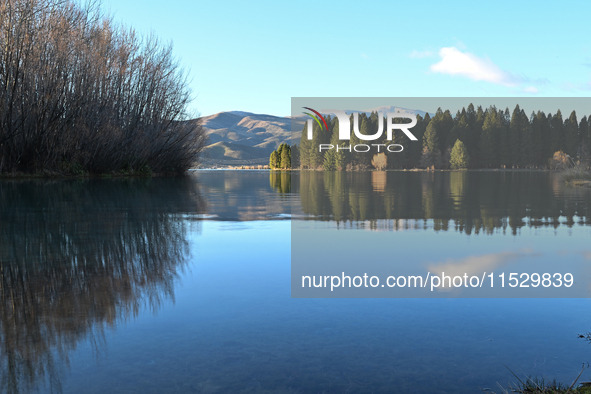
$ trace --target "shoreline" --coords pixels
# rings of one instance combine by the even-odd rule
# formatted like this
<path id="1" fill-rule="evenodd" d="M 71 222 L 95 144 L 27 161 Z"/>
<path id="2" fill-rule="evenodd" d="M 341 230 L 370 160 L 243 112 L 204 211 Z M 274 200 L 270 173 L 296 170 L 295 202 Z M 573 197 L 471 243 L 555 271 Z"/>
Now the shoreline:
<path id="1" fill-rule="evenodd" d="M 131 173 L 115 173 L 93 174 L 69 174 L 46 171 L 48 172 L 32 173 L 15 172 L 13 173 L 0 173 L 0 180 L 21 179 L 95 179 L 100 178 L 100 179 L 123 178 L 146 178 L 182 176 L 187 174 L 187 172 L 183 173 L 143 173 L 139 172 Z"/>
<path id="2" fill-rule="evenodd" d="M 209 167 L 205 168 L 193 168 L 188 171 L 211 170 L 256 170 L 279 171 L 299 171 L 322 172 L 341 172 L 345 173 L 358 172 L 469 172 L 467 171 L 476 172 L 529 172 L 533 171 L 540 172 L 560 172 L 557 170 L 536 168 L 534 169 L 492 169 L 494 168 L 486 169 L 455 169 L 457 170 L 449 169 L 395 169 L 377 170 L 373 168 L 350 170 L 344 170 L 340 171 L 336 170 L 312 169 L 289 168 L 285 169 L 253 168 L 219 167 Z"/>
<path id="3" fill-rule="evenodd" d="M 209 167 L 205 168 L 201 167 L 191 168 L 184 172 L 180 173 L 158 173 L 132 172 L 116 172 L 100 174 L 69 174 L 51 171 L 47 171 L 32 173 L 19 172 L 7 173 L 0 173 L 0 180 L 17 179 L 93 179 L 100 178 L 104 179 L 117 178 L 141 178 L 170 177 L 183 176 L 196 171 L 242 171 L 297 172 L 341 172 L 345 173 L 362 172 L 426 172 L 430 173 L 439 172 L 550 172 L 560 174 L 559 170 L 537 168 L 525 169 L 502 169 L 492 168 L 470 169 L 395 169 L 377 170 L 373 168 L 337 171 L 339 170 L 328 171 L 323 169 L 307 169 L 295 168 L 281 169 L 259 168 L 256 166 L 244 166 L 243 168 L 237 167 Z M 591 180 L 578 178 L 564 181 L 571 186 L 591 187 Z"/>

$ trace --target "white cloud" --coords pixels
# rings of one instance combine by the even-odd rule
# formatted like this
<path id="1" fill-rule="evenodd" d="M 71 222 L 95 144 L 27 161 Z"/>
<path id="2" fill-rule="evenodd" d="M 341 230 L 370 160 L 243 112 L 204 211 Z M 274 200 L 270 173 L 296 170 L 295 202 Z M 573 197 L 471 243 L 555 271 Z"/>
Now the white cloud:
<path id="1" fill-rule="evenodd" d="M 448 275 L 456 276 L 465 274 L 472 275 L 476 275 L 486 271 L 491 272 L 513 260 L 518 259 L 533 253 L 531 250 L 526 249 L 518 252 L 510 252 L 510 251 L 484 255 L 471 256 L 458 260 L 450 259 L 445 262 L 440 262 L 428 265 L 429 271 L 440 275 L 444 272 Z"/>
<path id="2" fill-rule="evenodd" d="M 525 93 L 536 94 L 539 92 L 539 89 L 533 86 L 528 86 L 521 90 Z"/>
<path id="3" fill-rule="evenodd" d="M 477 81 L 485 81 L 509 87 L 515 87 L 521 82 L 519 78 L 495 65 L 488 57 L 482 58 L 470 53 L 461 51 L 454 47 L 445 47 L 440 49 L 439 54 L 441 60 L 430 67 L 432 72 L 445 74 L 462 76 Z"/>
<path id="4" fill-rule="evenodd" d="M 537 255 L 530 249 L 525 249 L 515 252 L 508 251 L 484 255 L 469 256 L 462 259 L 450 259 L 444 262 L 429 264 L 427 268 L 432 273 L 441 277 L 444 275 L 452 277 L 466 275 L 471 276 L 475 275 L 480 277 L 484 273 L 491 273 L 503 266 L 517 260 L 520 260 L 526 257 Z M 444 285 L 438 289 L 441 291 L 446 291 L 450 289 Z"/>
<path id="5" fill-rule="evenodd" d="M 435 52 L 427 50 L 425 51 L 420 51 L 414 50 L 410 53 L 409 57 L 412 58 L 422 58 L 433 57 Z"/>

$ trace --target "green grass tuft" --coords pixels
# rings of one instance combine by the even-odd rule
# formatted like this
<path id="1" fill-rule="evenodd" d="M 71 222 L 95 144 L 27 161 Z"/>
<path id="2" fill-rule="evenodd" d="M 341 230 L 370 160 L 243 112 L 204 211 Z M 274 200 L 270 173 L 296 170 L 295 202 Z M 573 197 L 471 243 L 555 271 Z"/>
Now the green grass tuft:
<path id="1" fill-rule="evenodd" d="M 500 394 L 508 394 L 512 393 L 527 394 L 591 394 L 591 382 L 582 382 L 577 387 L 577 382 L 586 368 L 584 365 L 583 368 L 579 374 L 570 386 L 560 382 L 557 382 L 555 379 L 550 382 L 546 382 L 543 378 L 534 377 L 536 378 L 527 377 L 524 383 L 516 374 L 507 367 L 511 373 L 520 382 L 514 387 L 510 385 L 507 389 L 499 385 L 501 390 Z"/>

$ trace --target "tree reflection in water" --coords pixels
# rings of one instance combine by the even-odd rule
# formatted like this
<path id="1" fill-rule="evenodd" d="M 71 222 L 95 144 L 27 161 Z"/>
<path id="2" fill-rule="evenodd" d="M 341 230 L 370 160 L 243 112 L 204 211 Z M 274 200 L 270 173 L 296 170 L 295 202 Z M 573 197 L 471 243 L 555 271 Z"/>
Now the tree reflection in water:
<path id="1" fill-rule="evenodd" d="M 28 392 L 41 384 L 49 384 L 51 391 L 61 391 L 60 377 L 68 364 L 68 355 L 80 342 L 90 338 L 96 344 L 105 328 L 134 317 L 145 308 L 156 311 L 165 299 L 174 300 L 173 288 L 175 279 L 186 263 L 189 251 L 187 237 L 190 226 L 199 224 L 190 220 L 206 210 L 195 179 L 185 177 L 164 179 L 43 181 L 0 181 L 0 391 L 4 393 Z"/>
<path id="2" fill-rule="evenodd" d="M 538 171 L 462 171 L 412 172 L 408 171 L 368 172 L 330 172 L 300 171 L 298 180 L 290 180 L 290 187 L 299 193 L 303 212 L 313 220 L 333 220 L 340 226 L 358 226 L 373 229 L 387 229 L 422 228 L 431 226 L 435 231 L 446 231 L 452 229 L 468 234 L 477 233 L 491 234 L 496 231 L 516 233 L 523 227 L 557 227 L 561 225 L 572 226 L 576 224 L 591 225 L 591 189 L 566 187 L 558 174 Z M 276 177 L 276 183 L 280 183 L 282 178 Z"/>

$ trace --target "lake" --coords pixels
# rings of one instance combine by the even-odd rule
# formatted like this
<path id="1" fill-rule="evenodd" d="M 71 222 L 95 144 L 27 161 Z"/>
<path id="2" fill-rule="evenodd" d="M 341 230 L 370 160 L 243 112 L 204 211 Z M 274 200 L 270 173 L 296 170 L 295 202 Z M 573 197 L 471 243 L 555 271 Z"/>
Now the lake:
<path id="1" fill-rule="evenodd" d="M 407 172 L 402 171 L 342 173 L 198 170 L 178 178 L 42 180 L 0 180 L 0 391 L 10 393 L 49 392 L 78 393 L 394 393 L 474 393 L 486 389 L 497 392 L 517 380 L 505 366 L 520 376 L 541 376 L 570 384 L 591 359 L 591 346 L 577 335 L 591 331 L 588 298 L 558 298 L 530 293 L 483 298 L 478 294 L 438 293 L 434 296 L 353 294 L 333 298 L 325 293 L 292 296 L 292 241 L 300 248 L 317 240 L 362 238 L 355 250 L 367 251 L 367 242 L 374 242 L 371 250 L 397 250 L 397 268 L 419 270 L 437 263 L 470 262 L 469 258 L 509 253 L 512 258 L 495 267 L 529 263 L 560 272 L 567 266 L 585 271 L 591 260 L 591 189 L 566 187 L 554 173 L 531 171 Z M 357 258 L 351 248 L 328 265 Z M 584 370 L 581 380 L 591 380 L 591 369 Z"/>

